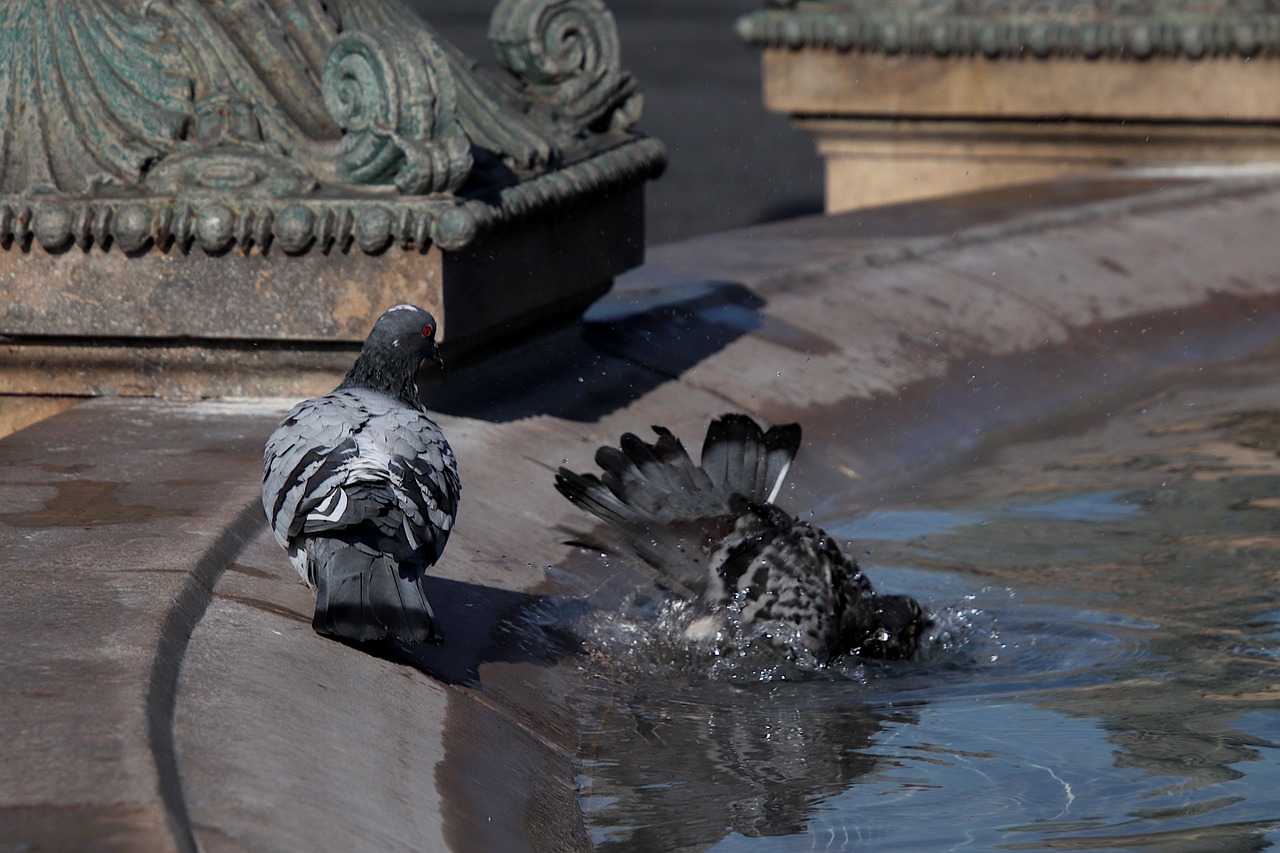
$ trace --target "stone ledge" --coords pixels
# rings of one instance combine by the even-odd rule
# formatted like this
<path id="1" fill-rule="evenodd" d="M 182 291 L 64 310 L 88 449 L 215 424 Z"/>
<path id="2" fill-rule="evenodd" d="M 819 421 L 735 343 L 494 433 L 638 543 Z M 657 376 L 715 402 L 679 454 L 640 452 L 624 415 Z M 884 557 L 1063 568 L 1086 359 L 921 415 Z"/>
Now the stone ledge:
<path id="1" fill-rule="evenodd" d="M 390 249 L 376 256 L 353 251 L 295 257 L 274 250 L 235 258 L 210 257 L 200 252 L 152 253 L 138 258 L 95 249 L 0 251 L 0 278 L 8 299 L 0 337 L 0 394 L 165 396 L 170 398 L 306 395 L 330 389 L 341 377 L 375 317 L 391 305 L 410 301 L 430 310 L 438 319 L 447 358 L 543 323 L 575 316 L 606 291 L 615 276 L 643 260 L 643 189 L 637 186 L 519 229 L 498 232 L 459 252 Z"/>
<path id="2" fill-rule="evenodd" d="M 887 116 L 904 119 L 927 118 L 1052 121 L 1063 119 L 1079 120 L 1221 122 L 1236 124 L 1280 121 L 1280 58 L 1254 59 L 1153 60 L 1144 62 L 1068 59 L 1042 61 L 876 54 L 814 49 L 800 51 L 769 49 L 764 51 L 764 98 L 767 109 L 799 115 Z"/>
<path id="3" fill-rule="evenodd" d="M 1199 59 L 1207 56 L 1256 57 L 1275 56 L 1280 50 L 1280 16 L 1246 9 L 1235 13 L 1212 3 L 1160 2 L 1128 3 L 1117 9 L 1105 4 L 1049 4 L 1025 0 L 988 0 L 959 4 L 869 0 L 772 0 L 773 9 L 759 10 L 738 19 L 738 35 L 748 43 L 761 47 L 820 48 L 845 51 L 974 56 L 989 58 L 1030 56 L 1041 60 L 1055 57 L 1116 58 L 1132 61 L 1168 57 Z"/>
<path id="4" fill-rule="evenodd" d="M 1086 170 L 1145 165 L 1280 162 L 1275 128 L 1280 118 L 1280 16 L 1240 10 L 1206 10 L 1205 4 L 1146 4 L 1074 8 L 1007 0 L 969 4 L 872 3 L 859 0 L 792 0 L 741 18 L 739 35 L 762 50 L 765 106 L 791 116 L 800 128 L 813 135 L 827 165 L 826 210 L 836 212 L 1038 181 Z"/>
<path id="5" fill-rule="evenodd" d="M 1230 164 L 1263 164 L 1280 162 L 1280 142 L 1274 129 L 1263 125 L 1232 126 L 1139 122 L 1047 122 L 796 118 L 795 126 L 812 135 L 825 162 L 828 212 L 836 213 L 870 204 L 902 202 L 1052 180 L 1067 175 L 1089 175 L 1143 164 L 1149 168 L 1169 167 L 1172 175 L 1180 165 L 1215 163 Z"/>

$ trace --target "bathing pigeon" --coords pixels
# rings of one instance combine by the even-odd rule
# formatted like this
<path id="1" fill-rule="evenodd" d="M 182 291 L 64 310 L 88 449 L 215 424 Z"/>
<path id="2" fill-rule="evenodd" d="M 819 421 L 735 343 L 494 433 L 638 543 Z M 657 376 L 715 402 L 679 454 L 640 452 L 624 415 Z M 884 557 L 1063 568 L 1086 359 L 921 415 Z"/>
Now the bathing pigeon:
<path id="1" fill-rule="evenodd" d="M 797 642 L 823 663 L 845 653 L 882 660 L 911 658 L 930 622 L 923 608 L 910 596 L 878 595 L 856 561 L 843 553 L 835 541 L 823 531 L 773 505 L 801 442 L 799 425 L 775 426 L 766 431 L 744 414 L 727 414 L 713 421 L 708 428 L 699 465 L 693 463 L 680 441 L 666 428 L 654 426 L 658 439 L 653 445 L 628 432 L 621 437 L 620 448 L 601 447 L 594 456 L 603 476 L 559 469 L 555 486 L 567 499 L 619 530 L 628 548 L 654 569 L 659 584 L 720 614 L 731 613 L 746 627 L 776 623 L 793 626 Z M 785 644 L 784 630 L 772 633 L 776 642 Z"/>
<path id="2" fill-rule="evenodd" d="M 392 637 L 407 643 L 440 642 L 440 633 L 421 584 L 425 571 L 439 560 L 455 520 L 461 488 L 454 455 L 439 427 L 427 416 L 419 398 L 416 376 L 424 358 L 440 362 L 435 336 L 437 325 L 431 314 L 416 306 L 398 305 L 381 315 L 344 380 L 333 393 L 299 403 L 288 413 L 267 442 L 264 457 L 262 501 L 275 538 L 287 550 L 296 572 L 318 593 L 312 627 L 321 634 L 362 642 Z"/>

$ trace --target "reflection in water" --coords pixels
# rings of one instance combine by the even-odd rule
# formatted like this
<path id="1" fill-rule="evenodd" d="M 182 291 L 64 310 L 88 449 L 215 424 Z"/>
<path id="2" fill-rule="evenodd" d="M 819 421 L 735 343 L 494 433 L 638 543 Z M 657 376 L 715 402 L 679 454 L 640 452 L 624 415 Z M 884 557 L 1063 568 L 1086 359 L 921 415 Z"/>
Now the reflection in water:
<path id="1" fill-rule="evenodd" d="M 584 804 L 588 812 L 599 808 L 599 824 L 590 813 L 596 844 L 606 850 L 611 842 L 635 850 L 701 849 L 732 833 L 750 838 L 803 834 L 818 805 L 876 767 L 876 758 L 866 751 L 883 721 L 861 703 L 814 708 L 803 693 L 778 686 L 718 684 L 711 690 L 685 683 L 686 693 L 667 689 L 632 694 L 629 700 L 583 721 L 590 733 L 583 750 L 582 771 L 589 785 Z"/>
<path id="2" fill-rule="evenodd" d="M 598 616 L 586 632 L 594 656 L 583 665 L 581 781 L 588 824 L 603 849 L 759 851 L 830 849 L 1092 849 L 1259 850 L 1280 840 L 1280 407 L 1280 371 L 1275 354 L 1207 369 L 1183 368 L 1092 411 L 1086 402 L 1052 420 L 1002 431 L 911 480 L 928 485 L 821 522 L 868 549 L 877 578 L 928 601 L 940 623 L 922 662 L 808 671 L 744 654 L 718 659 L 682 640 L 682 613 L 668 605 L 638 605 Z"/>

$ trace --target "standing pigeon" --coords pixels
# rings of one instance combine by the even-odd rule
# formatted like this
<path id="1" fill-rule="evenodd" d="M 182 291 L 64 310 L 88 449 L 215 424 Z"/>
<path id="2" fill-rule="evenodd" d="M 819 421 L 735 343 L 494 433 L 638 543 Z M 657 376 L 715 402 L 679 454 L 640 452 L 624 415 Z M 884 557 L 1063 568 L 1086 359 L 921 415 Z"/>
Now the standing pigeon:
<path id="1" fill-rule="evenodd" d="M 441 362 L 435 338 L 437 324 L 431 314 L 413 305 L 398 305 L 380 316 L 350 371 L 334 392 L 300 403 L 289 412 L 267 442 L 264 457 L 262 501 L 275 538 L 287 550 L 296 572 L 318 593 L 312 627 L 319 633 L 355 641 L 369 641 L 392 637 L 407 643 L 440 642 L 440 633 L 421 584 L 425 571 L 439 560 L 455 519 L 461 489 L 454 454 L 438 426 L 424 413 L 415 378 L 425 358 Z"/>
<path id="2" fill-rule="evenodd" d="M 909 596 L 877 595 L 854 559 L 846 556 L 828 534 L 773 505 L 801 441 L 799 425 L 774 426 L 765 432 L 747 415 L 727 414 L 709 424 L 699 466 L 693 463 L 680 441 L 663 427 L 653 426 L 659 440 L 651 445 L 629 432 L 621 437 L 620 448 L 601 447 L 594 456 L 604 475 L 579 474 L 561 467 L 555 485 L 568 500 L 620 530 L 629 549 L 655 570 L 659 585 L 707 606 L 714 613 L 732 612 L 747 627 L 781 622 L 795 627 L 799 643 L 823 663 L 845 653 L 883 660 L 911 658 L 930 621 L 922 607 Z"/>

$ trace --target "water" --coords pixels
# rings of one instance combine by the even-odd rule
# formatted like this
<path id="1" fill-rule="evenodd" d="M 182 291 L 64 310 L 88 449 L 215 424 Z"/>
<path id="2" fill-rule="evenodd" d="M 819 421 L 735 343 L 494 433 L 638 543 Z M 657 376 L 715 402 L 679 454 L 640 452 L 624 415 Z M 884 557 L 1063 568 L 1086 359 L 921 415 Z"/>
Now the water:
<path id="1" fill-rule="evenodd" d="M 939 623 L 919 662 L 890 665 L 793 666 L 745 645 L 716 654 L 683 638 L 687 609 L 642 593 L 592 615 L 583 626 L 592 653 L 580 666 L 580 797 L 591 836 L 601 850 L 711 850 L 720 851 L 1145 849 L 1237 851 L 1263 849 L 1280 840 L 1280 371 L 1273 353 L 1230 364 L 1170 371 L 1105 401 L 1087 401 L 1038 422 L 994 430 L 972 447 L 902 476 L 898 485 L 854 494 L 840 512 L 815 520 L 853 545 L 878 588 L 909 593 L 928 603 Z"/>

